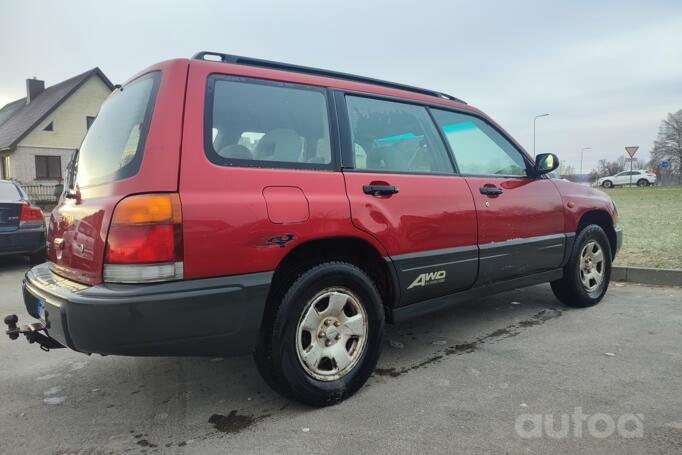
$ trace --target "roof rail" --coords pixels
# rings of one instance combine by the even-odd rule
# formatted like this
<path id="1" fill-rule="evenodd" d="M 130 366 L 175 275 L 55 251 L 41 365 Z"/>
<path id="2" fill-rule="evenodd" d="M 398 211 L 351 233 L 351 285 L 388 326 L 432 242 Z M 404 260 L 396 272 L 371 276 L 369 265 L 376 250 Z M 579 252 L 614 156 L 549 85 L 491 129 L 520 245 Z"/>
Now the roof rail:
<path id="1" fill-rule="evenodd" d="M 286 63 L 240 56 L 208 51 L 202 51 L 195 54 L 192 59 L 211 61 L 218 61 L 226 63 L 253 66 L 257 67 L 296 72 L 351 81 L 376 85 L 422 94 L 446 99 L 466 104 L 463 100 L 447 94 L 436 91 L 388 81 L 346 73 L 329 70 Z"/>

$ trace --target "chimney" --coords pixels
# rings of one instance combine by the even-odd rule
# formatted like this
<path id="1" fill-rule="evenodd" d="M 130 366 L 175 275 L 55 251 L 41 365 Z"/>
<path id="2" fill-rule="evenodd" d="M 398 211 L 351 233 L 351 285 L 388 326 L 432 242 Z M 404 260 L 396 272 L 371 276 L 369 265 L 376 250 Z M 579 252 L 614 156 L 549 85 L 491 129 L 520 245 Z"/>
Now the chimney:
<path id="1" fill-rule="evenodd" d="M 37 80 L 35 77 L 32 79 L 26 79 L 27 103 L 28 104 L 43 92 L 45 88 L 45 82 L 41 80 Z"/>

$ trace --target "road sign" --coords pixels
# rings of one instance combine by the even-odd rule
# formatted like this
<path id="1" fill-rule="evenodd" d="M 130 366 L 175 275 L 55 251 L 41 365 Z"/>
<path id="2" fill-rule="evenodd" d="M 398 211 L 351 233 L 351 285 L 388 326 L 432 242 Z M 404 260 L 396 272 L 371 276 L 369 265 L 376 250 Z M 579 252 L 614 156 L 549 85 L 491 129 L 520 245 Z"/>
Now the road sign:
<path id="1" fill-rule="evenodd" d="M 625 146 L 626 152 L 627 152 L 631 159 L 630 160 L 630 186 L 632 186 L 632 177 L 633 171 L 632 173 L 633 162 L 633 158 L 639 148 L 639 146 Z"/>
<path id="2" fill-rule="evenodd" d="M 660 166 L 662 168 L 668 168 L 669 166 L 669 162 L 667 161 L 661 161 Z"/>

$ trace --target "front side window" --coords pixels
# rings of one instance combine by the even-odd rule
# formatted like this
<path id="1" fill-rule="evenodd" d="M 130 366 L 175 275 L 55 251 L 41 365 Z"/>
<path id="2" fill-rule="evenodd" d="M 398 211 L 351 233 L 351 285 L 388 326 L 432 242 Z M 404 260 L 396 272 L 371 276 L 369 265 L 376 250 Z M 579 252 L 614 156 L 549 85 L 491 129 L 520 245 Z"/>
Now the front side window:
<path id="1" fill-rule="evenodd" d="M 329 167 L 332 161 L 327 102 L 324 89 L 290 84 L 268 83 L 256 80 L 228 78 L 214 75 L 210 80 L 207 100 L 206 153 L 210 160 L 216 164 L 260 167 L 283 166 L 297 168 Z"/>
<path id="2" fill-rule="evenodd" d="M 36 178 L 39 179 L 54 179 L 58 180 L 62 178 L 61 160 L 61 156 L 35 156 Z"/>
<path id="3" fill-rule="evenodd" d="M 80 148 L 77 167 L 77 182 L 79 186 L 84 186 L 123 179 L 135 175 L 139 169 L 161 73 L 155 72 L 146 75 L 113 92 L 102 106 L 96 121 L 92 123 Z"/>
<path id="4" fill-rule="evenodd" d="M 485 122 L 473 116 L 434 109 L 433 113 L 436 120 L 447 140 L 455 157 L 460 173 L 468 175 L 501 176 L 528 176 L 528 169 L 527 164 L 520 152 L 498 132 Z"/>
<path id="5" fill-rule="evenodd" d="M 352 96 L 346 96 L 351 129 L 355 162 L 355 169 L 385 172 L 434 173 L 453 173 L 453 167 L 447 156 L 447 152 L 429 115 L 424 107 L 403 103 Z"/>

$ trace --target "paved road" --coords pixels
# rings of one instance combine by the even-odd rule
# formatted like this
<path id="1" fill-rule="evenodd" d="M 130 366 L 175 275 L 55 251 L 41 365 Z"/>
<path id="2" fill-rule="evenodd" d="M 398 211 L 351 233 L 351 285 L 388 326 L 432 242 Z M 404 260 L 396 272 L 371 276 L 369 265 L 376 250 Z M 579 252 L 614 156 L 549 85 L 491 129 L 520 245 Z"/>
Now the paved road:
<path id="1" fill-rule="evenodd" d="M 385 347 L 378 372 L 354 398 L 332 408 L 312 409 L 287 401 L 269 390 L 259 377 L 249 357 L 228 359 L 89 357 L 62 349 L 46 353 L 26 343 L 0 339 L 0 385 L 0 453 L 334 453 L 502 453 L 681 453 L 682 444 L 682 289 L 615 285 L 602 305 L 586 310 L 565 309 L 553 297 L 548 285 L 515 291 L 460 306 L 448 312 L 388 329 L 389 344 Z M 28 265 L 15 261 L 0 268 L 0 313 L 23 312 L 18 284 Z M 551 417 L 557 430 L 562 430 L 562 418 L 567 418 L 566 435 L 544 429 Z M 584 420 L 572 420 L 578 411 Z"/>

